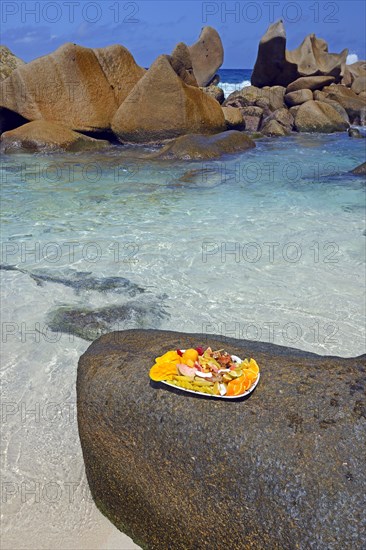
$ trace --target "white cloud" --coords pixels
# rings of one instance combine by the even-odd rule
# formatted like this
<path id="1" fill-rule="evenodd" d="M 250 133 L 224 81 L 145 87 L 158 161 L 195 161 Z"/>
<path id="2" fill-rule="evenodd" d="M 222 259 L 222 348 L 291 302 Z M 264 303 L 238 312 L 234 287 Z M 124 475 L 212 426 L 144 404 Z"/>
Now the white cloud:
<path id="1" fill-rule="evenodd" d="M 346 63 L 348 65 L 352 64 L 358 61 L 358 55 L 356 53 L 352 53 L 347 56 Z"/>

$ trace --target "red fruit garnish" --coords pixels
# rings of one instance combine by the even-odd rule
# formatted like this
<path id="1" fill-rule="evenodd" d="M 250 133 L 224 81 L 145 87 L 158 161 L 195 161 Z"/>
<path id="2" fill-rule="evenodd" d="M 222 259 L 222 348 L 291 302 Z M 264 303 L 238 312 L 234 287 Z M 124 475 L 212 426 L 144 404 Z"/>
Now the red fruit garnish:
<path id="1" fill-rule="evenodd" d="M 204 352 L 204 349 L 201 347 L 197 347 L 196 350 L 200 356 L 202 356 Z"/>
<path id="2" fill-rule="evenodd" d="M 177 349 L 176 351 L 179 356 L 182 357 L 183 356 L 183 352 L 181 350 Z"/>

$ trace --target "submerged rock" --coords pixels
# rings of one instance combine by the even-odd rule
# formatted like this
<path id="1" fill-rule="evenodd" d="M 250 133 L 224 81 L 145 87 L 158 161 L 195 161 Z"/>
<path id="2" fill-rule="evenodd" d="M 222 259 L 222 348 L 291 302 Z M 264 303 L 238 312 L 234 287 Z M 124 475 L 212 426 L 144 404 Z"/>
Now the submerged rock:
<path id="1" fill-rule="evenodd" d="M 366 162 L 363 163 L 352 170 L 351 172 L 356 175 L 365 176 L 366 174 Z"/>
<path id="2" fill-rule="evenodd" d="M 79 361 L 77 381 L 78 426 L 88 482 L 96 505 L 114 524 L 143 548 L 154 550 L 171 548 L 174 540 L 174 550 L 198 549 L 238 549 L 349 548 L 363 548 L 366 544 L 366 534 L 362 527 L 366 478 L 364 463 L 366 417 L 366 356 L 353 359 L 321 356 L 269 344 L 210 336 L 161 331 L 127 330 L 106 335 L 93 343 Z M 197 397 L 149 381 L 148 373 L 156 357 L 171 349 L 196 347 L 209 344 L 215 349 L 224 348 L 241 357 L 255 357 L 261 369 L 261 379 L 254 393 L 246 400 L 225 400 Z"/>
<path id="3" fill-rule="evenodd" d="M 58 272 L 51 270 L 42 269 L 38 270 L 30 271 L 19 268 L 14 265 L 0 264 L 0 270 L 13 271 L 17 271 L 28 275 L 40 286 L 47 283 L 61 284 L 74 290 L 78 293 L 85 291 L 107 292 L 120 293 L 125 293 L 130 296 L 134 296 L 145 292 L 145 289 L 123 277 L 99 277 L 93 276 L 91 272 L 81 272 L 70 269 L 63 273 L 62 271 Z"/>
<path id="4" fill-rule="evenodd" d="M 212 136 L 208 136 L 196 134 L 190 134 L 179 137 L 168 144 L 159 151 L 149 156 L 148 158 L 188 160 L 201 160 L 217 158 L 225 154 L 238 153 L 255 147 L 255 142 L 244 133 L 234 130 L 230 130 Z"/>
<path id="5" fill-rule="evenodd" d="M 23 125 L 13 130 L 4 132 L 1 136 L 0 147 L 4 153 L 14 153 L 25 152 L 29 153 L 38 152 L 75 152 L 96 150 L 100 150 L 110 146 L 108 141 L 89 137 L 76 132 L 60 124 L 42 120 L 38 120 Z"/>
<path id="6" fill-rule="evenodd" d="M 70 334 L 91 341 L 113 330 L 124 330 L 132 327 L 143 328 L 158 327 L 163 319 L 170 317 L 164 309 L 160 301 L 153 301 L 147 299 L 144 301 L 131 301 L 121 305 L 114 305 L 101 308 L 77 308 L 70 306 L 63 306 L 49 313 L 46 322 L 51 331 L 61 333 Z"/>
<path id="7" fill-rule="evenodd" d="M 226 165 L 222 166 L 219 166 L 210 168 L 203 166 L 200 168 L 188 170 L 181 175 L 171 186 L 174 187 L 183 187 L 204 188 L 213 187 L 234 180 L 237 176 L 234 170 L 227 169 Z"/>

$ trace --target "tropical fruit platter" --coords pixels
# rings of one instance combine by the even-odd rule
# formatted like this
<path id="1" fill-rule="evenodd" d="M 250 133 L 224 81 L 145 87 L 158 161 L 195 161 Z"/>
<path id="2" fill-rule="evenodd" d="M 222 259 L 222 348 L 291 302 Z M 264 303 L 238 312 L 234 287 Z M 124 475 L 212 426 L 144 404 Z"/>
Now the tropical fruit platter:
<path id="1" fill-rule="evenodd" d="M 254 390 L 259 381 L 260 375 L 258 364 L 253 358 L 243 360 L 236 355 L 232 355 L 223 349 L 213 351 L 209 346 L 205 349 L 201 347 L 196 348 L 172 350 L 155 359 L 155 363 L 151 368 L 149 373 L 151 380 L 175 387 L 184 391 L 212 397 L 228 399 L 239 398 L 249 394 Z"/>

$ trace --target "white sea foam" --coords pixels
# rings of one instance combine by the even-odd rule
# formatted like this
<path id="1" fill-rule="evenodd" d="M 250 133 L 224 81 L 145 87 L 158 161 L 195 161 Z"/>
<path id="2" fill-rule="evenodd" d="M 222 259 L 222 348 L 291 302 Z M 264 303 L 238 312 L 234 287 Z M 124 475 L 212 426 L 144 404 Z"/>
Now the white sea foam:
<path id="1" fill-rule="evenodd" d="M 217 85 L 224 90 L 225 98 L 226 98 L 233 92 L 237 90 L 241 90 L 243 87 L 250 86 L 251 84 L 249 80 L 244 80 L 244 81 L 236 83 L 225 82 L 221 82 Z"/>
<path id="2" fill-rule="evenodd" d="M 347 56 L 346 63 L 348 65 L 349 65 L 359 61 L 358 55 L 355 53 L 351 53 Z"/>

